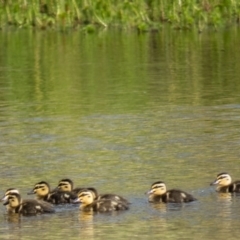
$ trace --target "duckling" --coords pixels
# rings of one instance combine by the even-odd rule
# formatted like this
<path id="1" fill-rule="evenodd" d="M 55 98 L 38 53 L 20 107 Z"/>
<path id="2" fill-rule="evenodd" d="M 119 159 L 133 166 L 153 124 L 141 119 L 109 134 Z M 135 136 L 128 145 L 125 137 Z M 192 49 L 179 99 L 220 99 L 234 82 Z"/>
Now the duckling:
<path id="1" fill-rule="evenodd" d="M 103 199 L 95 200 L 95 196 L 93 192 L 91 190 L 85 189 L 78 193 L 78 198 L 74 201 L 76 202 L 80 202 L 80 210 L 83 211 L 90 212 L 88 211 L 99 212 L 108 212 L 121 210 L 125 210 L 129 209 L 128 204 L 127 204 L 124 202 L 111 199 Z"/>
<path id="2" fill-rule="evenodd" d="M 94 200 L 107 199 L 118 201 L 121 201 L 127 203 L 125 204 L 129 204 L 129 202 L 127 200 L 120 196 L 115 194 L 98 194 L 97 190 L 95 188 L 91 187 L 81 187 L 73 188 L 74 185 L 72 180 L 70 179 L 62 179 L 61 181 L 60 179 L 57 189 L 64 191 L 70 192 L 74 194 L 76 198 L 78 197 L 78 193 L 83 190 L 86 189 L 90 190 L 94 195 Z"/>
<path id="3" fill-rule="evenodd" d="M 55 211 L 52 205 L 49 203 L 43 201 L 31 199 L 22 200 L 21 196 L 18 192 L 14 191 L 8 191 L 7 194 L 2 200 L 6 202 L 3 204 L 8 206 L 8 213 L 17 213 L 25 215 L 33 215 L 43 213 L 51 213 L 55 212 Z"/>
<path id="4" fill-rule="evenodd" d="M 56 191 L 50 191 L 50 186 L 47 182 L 43 181 L 36 183 L 34 187 L 31 192 L 27 193 L 30 194 L 36 194 L 38 200 L 41 200 L 55 204 L 71 203 L 76 198 L 75 195 L 70 192 Z"/>
<path id="5" fill-rule="evenodd" d="M 232 182 L 232 178 L 231 177 L 228 173 L 224 172 L 219 174 L 218 174 L 216 179 L 209 185 L 218 185 L 216 189 L 217 192 L 227 193 L 240 192 L 240 180 L 239 180 Z"/>
<path id="6" fill-rule="evenodd" d="M 146 193 L 149 195 L 148 200 L 149 202 L 153 202 L 158 203 L 156 202 L 171 203 L 176 203 L 189 202 L 197 200 L 197 199 L 192 196 L 192 195 L 185 192 L 177 189 L 167 190 L 166 187 L 165 183 L 161 181 L 157 181 L 151 185 L 151 190 L 148 192 Z"/>

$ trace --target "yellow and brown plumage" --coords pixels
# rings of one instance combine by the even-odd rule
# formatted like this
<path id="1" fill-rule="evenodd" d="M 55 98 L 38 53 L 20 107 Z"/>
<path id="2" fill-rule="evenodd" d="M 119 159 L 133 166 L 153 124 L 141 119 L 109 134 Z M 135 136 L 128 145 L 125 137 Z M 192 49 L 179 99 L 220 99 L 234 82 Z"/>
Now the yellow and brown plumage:
<path id="1" fill-rule="evenodd" d="M 166 187 L 165 183 L 161 181 L 157 181 L 151 185 L 151 188 L 149 192 L 148 190 L 148 201 L 150 202 L 159 203 L 157 202 L 170 203 L 178 203 L 189 202 L 197 200 L 196 198 L 195 198 L 190 194 L 178 189 L 167 190 Z"/>
<path id="2" fill-rule="evenodd" d="M 38 200 L 41 200 L 55 204 L 59 204 L 70 203 L 76 198 L 76 196 L 70 192 L 65 192 L 56 190 L 52 191 L 50 190 L 50 186 L 47 182 L 43 181 L 36 183 L 34 187 L 31 192 L 27 193 L 30 194 L 35 194 Z"/>
<path id="3" fill-rule="evenodd" d="M 231 177 L 228 173 L 224 172 L 219 174 L 218 173 L 217 178 L 209 185 L 217 185 L 216 191 L 224 193 L 229 193 L 240 192 L 240 180 L 239 180 L 232 182 L 232 178 Z"/>
<path id="4" fill-rule="evenodd" d="M 43 201 L 32 199 L 22 199 L 20 194 L 18 192 L 14 191 L 9 191 L 5 193 L 5 196 L 2 200 L 7 207 L 7 212 L 10 213 L 17 213 L 25 215 L 33 215 L 45 213 L 54 213 L 55 211 L 53 207 L 50 203 Z"/>
<path id="5" fill-rule="evenodd" d="M 114 211 L 125 210 L 129 209 L 129 204 L 124 201 L 111 199 L 99 199 L 95 200 L 95 196 L 93 192 L 91 190 L 85 189 L 78 193 L 78 197 L 76 200 L 76 202 L 80 202 L 80 210 L 84 211 L 103 212 L 109 212 Z"/>
<path id="6" fill-rule="evenodd" d="M 19 190 L 15 188 L 8 188 L 5 192 L 4 196 L 1 198 L 1 202 L 2 200 L 3 202 L 6 197 L 7 196 L 11 194 L 12 193 L 16 193 L 20 194 Z M 12 208 L 9 206 L 9 202 L 8 204 L 6 200 L 4 203 L 4 204 L 6 208 L 8 213 L 11 213 L 12 212 Z"/>

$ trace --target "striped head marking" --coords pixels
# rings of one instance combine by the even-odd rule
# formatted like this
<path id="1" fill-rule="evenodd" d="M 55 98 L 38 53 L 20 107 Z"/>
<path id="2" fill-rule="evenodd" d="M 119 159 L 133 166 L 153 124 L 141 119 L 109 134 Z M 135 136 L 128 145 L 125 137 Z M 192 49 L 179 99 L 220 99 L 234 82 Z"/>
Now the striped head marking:
<path id="1" fill-rule="evenodd" d="M 21 194 L 18 192 L 20 191 L 15 188 L 10 188 L 6 190 L 4 195 L 1 199 L 0 201 L 7 201 L 8 200 L 8 196 L 12 194 L 13 193 Z M 9 204 L 5 202 L 4 205 L 5 205 Z"/>
<path id="2" fill-rule="evenodd" d="M 68 179 L 63 179 L 59 181 L 58 186 L 57 188 L 61 190 L 62 191 L 72 191 L 73 189 L 73 184 L 72 180 Z"/>
<path id="3" fill-rule="evenodd" d="M 15 188 L 10 188 L 6 190 L 5 195 L 6 196 L 11 194 L 12 193 L 18 193 L 19 195 L 19 190 L 18 190 Z"/>
<path id="4" fill-rule="evenodd" d="M 160 181 L 153 183 L 151 187 L 151 189 L 148 193 L 150 196 L 150 194 L 155 195 L 160 195 L 165 194 L 167 190 L 166 191 L 166 186 L 164 182 Z"/>
<path id="5" fill-rule="evenodd" d="M 21 203 L 21 198 L 20 194 L 16 192 L 11 192 L 13 193 L 10 193 L 4 197 L 3 201 L 5 201 L 4 204 L 4 205 L 8 205 L 8 204 L 13 208 L 14 208 L 18 207 Z"/>
<path id="6" fill-rule="evenodd" d="M 230 185 L 232 181 L 231 176 L 227 173 L 223 172 L 225 173 L 221 173 L 217 175 L 217 178 L 209 185 L 218 185 L 222 187 Z"/>
<path id="7" fill-rule="evenodd" d="M 84 205 L 88 205 L 91 204 L 94 200 L 94 195 L 91 191 L 87 190 L 82 190 L 84 191 L 80 191 L 78 195 L 78 199 L 80 203 Z"/>
<path id="8" fill-rule="evenodd" d="M 30 194 L 37 194 L 35 195 L 43 197 L 46 196 L 50 191 L 50 187 L 48 183 L 43 181 L 40 182 L 36 184 L 35 185 L 31 192 L 27 193 Z"/>

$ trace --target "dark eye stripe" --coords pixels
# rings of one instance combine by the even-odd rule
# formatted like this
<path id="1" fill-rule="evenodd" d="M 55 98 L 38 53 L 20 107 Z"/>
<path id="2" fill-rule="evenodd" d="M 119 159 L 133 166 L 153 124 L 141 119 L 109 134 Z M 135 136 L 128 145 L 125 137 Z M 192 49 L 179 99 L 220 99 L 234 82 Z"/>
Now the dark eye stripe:
<path id="1" fill-rule="evenodd" d="M 62 183 L 61 183 L 57 186 L 64 186 L 68 184 Z"/>
<path id="2" fill-rule="evenodd" d="M 82 194 L 78 196 L 81 197 L 89 195 L 88 193 L 82 193 Z"/>
<path id="3" fill-rule="evenodd" d="M 36 186 L 34 189 L 44 188 L 44 186 Z"/>
<path id="4" fill-rule="evenodd" d="M 223 179 L 227 177 L 228 176 L 222 176 L 217 179 Z"/>
<path id="5" fill-rule="evenodd" d="M 155 186 L 151 189 L 155 189 L 163 187 L 165 187 L 161 185 L 157 185 L 159 186 Z"/>

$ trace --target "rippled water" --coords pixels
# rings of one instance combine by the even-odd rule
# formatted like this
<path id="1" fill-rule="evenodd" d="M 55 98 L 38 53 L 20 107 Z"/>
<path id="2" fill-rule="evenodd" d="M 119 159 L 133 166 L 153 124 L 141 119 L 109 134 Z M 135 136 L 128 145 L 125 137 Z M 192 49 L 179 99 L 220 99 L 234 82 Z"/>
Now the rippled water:
<path id="1" fill-rule="evenodd" d="M 67 177 L 72 179 L 76 186 L 95 186 L 100 193 L 113 192 L 124 196 L 132 203 L 129 211 L 119 213 L 90 215 L 79 212 L 77 205 L 56 206 L 56 214 L 29 217 L 7 216 L 3 205 L 0 209 L 0 239 L 162 239 L 238 239 L 240 218 L 238 211 L 240 204 L 240 196 L 220 195 L 209 184 L 219 172 L 228 171 L 234 179 L 240 177 L 238 168 L 240 135 L 240 97 L 239 66 L 240 50 L 238 46 L 240 31 L 235 29 L 199 34 L 166 30 L 160 33 L 138 35 L 134 33 L 110 32 L 88 35 L 77 32 L 67 33 L 14 31 L 0 32 L 0 107 L 1 195 L 8 187 L 17 187 L 21 192 L 23 197 L 28 198 L 26 194 L 37 181 L 46 180 L 54 188 L 60 179 Z M 194 195 L 199 201 L 188 204 L 148 204 L 145 193 L 156 180 L 165 181 L 168 188 L 180 188 Z"/>

